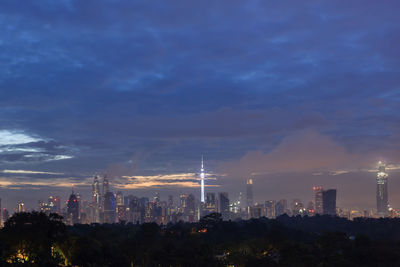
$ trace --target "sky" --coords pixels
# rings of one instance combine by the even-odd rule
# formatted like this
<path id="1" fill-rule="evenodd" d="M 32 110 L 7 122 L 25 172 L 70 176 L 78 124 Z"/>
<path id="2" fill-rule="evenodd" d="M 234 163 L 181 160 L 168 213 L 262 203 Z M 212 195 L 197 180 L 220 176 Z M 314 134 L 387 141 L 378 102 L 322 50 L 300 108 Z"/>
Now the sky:
<path id="1" fill-rule="evenodd" d="M 65 200 L 73 187 L 86 199 L 90 199 L 90 185 L 95 174 L 107 174 L 114 190 L 141 196 L 152 196 L 157 190 L 165 199 L 168 194 L 191 192 L 200 197 L 198 174 L 203 154 L 208 175 L 206 191 L 228 191 L 232 201 L 245 189 L 245 178 L 254 178 L 256 201 L 300 198 L 306 203 L 312 199 L 312 185 L 338 189 L 338 206 L 351 208 L 368 209 L 376 207 L 376 169 L 378 160 L 385 160 L 389 167 L 389 203 L 400 210 L 400 49 L 400 2 L 393 0 L 382 2 L 369 0 L 341 1 L 266 1 L 246 0 L 198 1 L 176 0 L 172 1 L 34 0 L 19 1 L 3 0 L 0 4 L 0 195 L 4 206 L 13 211 L 18 201 L 25 201 L 27 208 L 36 208 L 38 200 L 56 194 Z"/>

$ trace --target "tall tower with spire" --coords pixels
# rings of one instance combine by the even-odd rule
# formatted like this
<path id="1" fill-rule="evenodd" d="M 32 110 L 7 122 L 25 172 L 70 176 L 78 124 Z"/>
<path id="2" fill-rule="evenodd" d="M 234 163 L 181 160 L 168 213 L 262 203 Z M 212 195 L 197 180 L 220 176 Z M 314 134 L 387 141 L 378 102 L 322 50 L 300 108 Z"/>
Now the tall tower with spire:
<path id="1" fill-rule="evenodd" d="M 388 213 L 388 174 L 386 171 L 386 166 L 385 162 L 380 161 L 378 166 L 377 181 L 377 189 L 376 193 L 377 201 L 377 212 L 379 217 L 387 217 Z"/>
<path id="2" fill-rule="evenodd" d="M 200 176 L 201 180 L 201 203 L 205 203 L 205 198 L 204 181 L 205 177 L 204 162 L 203 157 L 202 155 L 201 168 Z"/>

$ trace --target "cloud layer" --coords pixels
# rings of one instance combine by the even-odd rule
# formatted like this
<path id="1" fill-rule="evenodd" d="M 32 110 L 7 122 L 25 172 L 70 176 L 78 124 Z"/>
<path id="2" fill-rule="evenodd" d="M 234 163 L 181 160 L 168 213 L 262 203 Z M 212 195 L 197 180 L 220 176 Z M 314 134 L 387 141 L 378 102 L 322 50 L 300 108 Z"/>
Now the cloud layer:
<path id="1" fill-rule="evenodd" d="M 384 160 L 384 158 L 374 156 L 380 153 L 383 155 L 390 154 L 386 151 L 379 150 L 372 153 L 367 153 L 351 152 L 342 145 L 334 141 L 328 136 L 320 134 L 314 131 L 305 131 L 285 138 L 275 147 L 270 151 L 266 152 L 260 151 L 250 151 L 239 160 L 231 163 L 226 163 L 221 166 L 224 171 L 229 171 L 233 174 L 239 174 L 243 176 L 247 176 L 272 173 L 314 172 L 318 174 L 322 171 L 329 172 L 330 175 L 338 175 L 353 171 L 369 170 L 375 166 L 379 160 Z M 400 160 L 398 157 L 392 160 Z"/>
<path id="2" fill-rule="evenodd" d="M 0 115 L 0 162 L 3 169 L 77 174 L 83 181 L 95 173 L 109 171 L 111 165 L 116 176 L 152 176 L 198 172 L 200 156 L 204 154 L 210 171 L 226 170 L 232 177 L 221 178 L 233 192 L 243 190 L 237 178 L 251 173 L 296 172 L 324 173 L 362 169 L 372 169 L 371 164 L 381 157 L 394 164 L 399 164 L 400 118 L 400 53 L 396 45 L 400 40 L 399 2 L 390 0 L 383 5 L 375 1 L 323 2 L 315 0 L 294 4 L 290 1 L 172 1 L 42 1 L 26 0 L 23 5 L 11 0 L 1 2 L 0 17 Z M 134 156 L 137 168 L 126 167 Z M 282 193 L 287 183 L 281 183 Z"/>

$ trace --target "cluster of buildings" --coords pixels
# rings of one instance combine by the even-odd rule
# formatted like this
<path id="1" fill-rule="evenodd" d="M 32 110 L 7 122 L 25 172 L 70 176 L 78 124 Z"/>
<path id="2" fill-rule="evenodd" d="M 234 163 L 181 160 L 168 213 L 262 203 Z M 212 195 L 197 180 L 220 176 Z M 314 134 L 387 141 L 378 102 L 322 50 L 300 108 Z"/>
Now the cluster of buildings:
<path id="1" fill-rule="evenodd" d="M 137 197 L 131 194 L 125 195 L 120 191 L 115 194 L 110 190 L 109 182 L 106 176 L 100 182 L 99 177 L 95 176 L 92 188 L 92 198 L 90 202 L 81 201 L 78 194 L 72 193 L 67 201 L 65 218 L 67 223 L 73 224 L 76 223 L 107 223 L 126 222 L 137 223 L 154 222 L 162 224 L 181 221 L 194 222 L 198 220 L 203 214 L 199 208 L 199 204 L 194 195 L 186 193 L 179 195 L 179 199 L 176 202 L 173 195 L 169 195 L 167 201 L 162 201 L 157 192 L 153 198 L 143 197 Z M 226 193 L 207 193 L 207 206 L 203 205 L 204 208 L 210 212 L 219 212 L 223 214 L 227 213 L 229 209 L 229 201 Z M 102 191 L 100 192 L 100 183 L 102 184 Z"/>
<path id="2" fill-rule="evenodd" d="M 224 220 L 246 219 L 263 217 L 274 218 L 284 214 L 291 216 L 337 215 L 351 219 L 355 217 L 397 217 L 398 213 L 389 207 L 388 200 L 387 174 L 385 163 L 379 162 L 377 177 L 377 212 L 344 210 L 336 207 L 337 189 L 324 190 L 322 186 L 314 186 L 312 189 L 314 193 L 313 200 L 306 205 L 300 199 L 294 199 L 289 203 L 287 199 L 275 200 L 268 200 L 263 203 L 254 203 L 253 194 L 253 179 L 246 179 L 245 197 L 241 192 L 235 201 L 231 201 L 227 192 L 205 192 L 205 175 L 204 165 L 202 159 L 200 174 L 200 198 L 198 199 L 191 193 L 180 194 L 176 199 L 170 194 L 166 200 L 161 200 L 157 192 L 152 198 L 144 197 L 138 197 L 130 194 L 125 195 L 121 192 L 112 192 L 107 176 L 101 177 L 95 176 L 93 180 L 91 199 L 87 201 L 82 199 L 79 193 L 72 192 L 63 208 L 59 196 L 50 196 L 46 202 L 40 201 L 38 209 L 46 213 L 57 213 L 63 216 L 66 223 L 72 225 L 78 223 L 86 224 L 97 223 L 110 223 L 127 222 L 136 223 L 155 222 L 161 224 L 173 223 L 178 221 L 195 222 L 204 216 L 216 212 L 221 213 Z M 8 219 L 10 213 L 5 209 L 1 209 L 1 198 L 0 201 L 0 225 Z M 24 203 L 19 202 L 17 212 L 25 212 Z"/>

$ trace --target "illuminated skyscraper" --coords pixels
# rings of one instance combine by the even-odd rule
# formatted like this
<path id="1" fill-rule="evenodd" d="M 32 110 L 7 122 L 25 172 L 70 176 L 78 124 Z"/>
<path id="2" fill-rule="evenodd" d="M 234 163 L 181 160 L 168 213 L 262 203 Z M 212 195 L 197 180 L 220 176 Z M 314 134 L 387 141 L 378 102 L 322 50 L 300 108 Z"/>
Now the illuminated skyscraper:
<path id="1" fill-rule="evenodd" d="M 204 163 L 203 158 L 202 156 L 201 167 L 200 177 L 201 179 L 201 203 L 205 203 L 205 194 L 204 185 L 205 187 L 204 182 L 205 176 Z"/>
<path id="2" fill-rule="evenodd" d="M 251 178 L 246 180 L 246 210 L 248 218 L 251 218 L 250 209 L 253 205 L 253 180 Z"/>
<path id="3" fill-rule="evenodd" d="M 119 222 L 128 220 L 127 219 L 126 207 L 124 204 L 124 200 L 123 193 L 120 191 L 118 191 L 116 195 L 116 212 L 117 218 Z"/>
<path id="4" fill-rule="evenodd" d="M 125 205 L 117 205 L 116 210 L 116 212 L 117 218 L 119 222 L 126 221 L 127 219 L 127 210 Z"/>
<path id="5" fill-rule="evenodd" d="M 180 194 L 180 199 L 179 208 L 180 212 L 184 214 L 187 207 L 187 203 L 188 197 L 189 195 L 186 193 L 182 193 L 184 194 Z"/>
<path id="6" fill-rule="evenodd" d="M 381 217 L 386 217 L 388 214 L 388 183 L 387 185 L 388 179 L 388 175 L 386 171 L 386 167 L 385 163 L 380 161 L 379 163 L 377 177 L 377 190 L 376 194 L 377 200 L 377 208 L 378 216 Z"/>
<path id="7" fill-rule="evenodd" d="M 121 191 L 118 191 L 116 195 L 116 204 L 117 206 L 122 205 L 124 205 L 124 201 L 123 194 Z"/>
<path id="8" fill-rule="evenodd" d="M 25 212 L 24 202 L 23 204 L 23 202 L 19 202 L 18 205 L 18 212 L 20 213 L 21 212 Z"/>
<path id="9" fill-rule="evenodd" d="M 275 211 L 276 201 L 274 200 L 270 200 L 265 202 L 265 216 L 268 218 L 272 219 L 276 217 Z"/>
<path id="10" fill-rule="evenodd" d="M 94 181 L 92 185 L 92 203 L 100 203 L 100 196 L 99 183 L 98 178 L 96 175 L 94 178 Z"/>
<path id="11" fill-rule="evenodd" d="M 323 187 L 321 186 L 315 186 L 313 187 L 314 195 L 314 214 L 323 214 L 323 195 L 322 197 Z"/>
<path id="12" fill-rule="evenodd" d="M 246 201 L 247 208 L 253 206 L 253 181 L 250 177 L 250 179 L 247 179 L 246 184 L 246 193 L 247 203 Z"/>
<path id="13" fill-rule="evenodd" d="M 216 212 L 216 198 L 215 193 L 209 192 L 207 193 L 206 202 L 206 209 L 208 213 Z"/>

